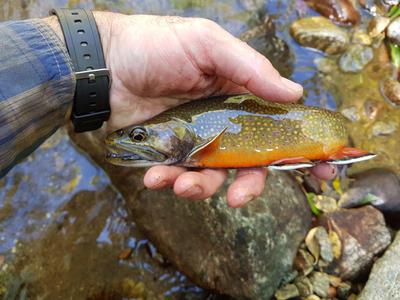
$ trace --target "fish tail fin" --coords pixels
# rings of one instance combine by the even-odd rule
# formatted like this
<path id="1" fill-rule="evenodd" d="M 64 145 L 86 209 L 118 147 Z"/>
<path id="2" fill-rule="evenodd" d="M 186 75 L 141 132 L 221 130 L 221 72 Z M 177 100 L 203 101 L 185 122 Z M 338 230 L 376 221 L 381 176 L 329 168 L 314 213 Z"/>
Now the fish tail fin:
<path id="1" fill-rule="evenodd" d="M 349 164 L 362 161 L 368 160 L 373 158 L 377 155 L 361 149 L 348 147 L 344 147 L 339 150 L 334 154 L 330 156 L 327 162 L 331 164 L 340 165 Z"/>

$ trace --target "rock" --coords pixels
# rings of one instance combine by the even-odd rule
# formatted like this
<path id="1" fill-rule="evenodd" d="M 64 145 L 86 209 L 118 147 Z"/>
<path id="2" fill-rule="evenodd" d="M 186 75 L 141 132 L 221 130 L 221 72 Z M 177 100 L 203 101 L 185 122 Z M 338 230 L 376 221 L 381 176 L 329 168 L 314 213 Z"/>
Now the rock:
<path id="1" fill-rule="evenodd" d="M 320 250 L 320 257 L 325 261 L 329 263 L 333 261 L 333 254 L 332 245 L 327 232 L 324 227 L 319 226 L 321 227 L 317 227 L 317 230 L 315 234 L 315 237 L 318 242 Z"/>
<path id="2" fill-rule="evenodd" d="M 384 78 L 380 83 L 380 90 L 383 97 L 392 105 L 396 107 L 400 105 L 400 83 L 398 80 L 391 78 Z"/>
<path id="3" fill-rule="evenodd" d="M 385 3 L 387 5 L 398 5 L 400 2 L 399 0 L 382 0 L 384 4 Z"/>
<path id="4" fill-rule="evenodd" d="M 275 294 L 275 298 L 278 300 L 285 300 L 294 298 L 300 296 L 299 291 L 296 286 L 297 285 L 292 284 L 288 284 L 278 290 Z"/>
<path id="5" fill-rule="evenodd" d="M 322 195 L 318 195 L 314 198 L 315 204 L 315 205 L 318 209 L 324 213 L 335 211 L 338 207 L 338 203 L 337 203 L 336 199 L 333 198 L 328 196 Z"/>
<path id="6" fill-rule="evenodd" d="M 313 271 L 313 268 L 315 260 L 313 256 L 307 251 L 303 249 L 300 249 L 295 259 L 294 264 L 294 268 L 302 274 L 307 276 L 308 275 Z"/>
<path id="7" fill-rule="evenodd" d="M 199 286 L 236 298 L 257 299 L 268 299 L 273 296 L 284 276 L 291 271 L 295 254 L 311 223 L 311 217 L 305 196 L 297 183 L 289 173 L 281 172 L 271 172 L 267 181 L 267 186 L 261 197 L 240 209 L 230 209 L 225 202 L 227 184 L 215 195 L 207 201 L 189 201 L 176 198 L 171 189 L 156 192 L 144 189 L 142 182 L 143 171 L 132 168 L 116 167 L 105 163 L 103 142 L 104 132 L 98 131 L 78 135 L 70 133 L 78 145 L 89 152 L 100 165 L 104 167 L 115 186 L 123 195 L 130 210 L 130 215 L 138 227 L 156 246 L 158 251 Z"/>
<path id="8" fill-rule="evenodd" d="M 321 300 L 321 298 L 316 295 L 312 295 L 306 298 L 304 299 L 307 300 Z"/>
<path id="9" fill-rule="evenodd" d="M 283 76 L 288 77 L 293 73 L 294 56 L 289 47 L 285 41 L 277 37 L 276 32 L 276 27 L 271 16 L 265 16 L 263 21 L 258 25 L 245 32 L 240 35 L 240 39 L 244 41 L 259 52 L 269 59 L 272 64 L 279 72 Z"/>
<path id="10" fill-rule="evenodd" d="M 366 65 L 372 60 L 374 55 L 373 51 L 371 47 L 358 44 L 354 44 L 349 46 L 345 53 L 340 57 L 339 61 L 339 65 L 340 69 L 344 72 L 353 73 L 357 73 L 363 70 Z"/>
<path id="11" fill-rule="evenodd" d="M 310 277 L 310 280 L 313 286 L 314 293 L 323 298 L 326 298 L 328 295 L 328 291 L 330 286 L 329 281 L 329 277 L 327 274 L 320 272 L 313 272 Z"/>
<path id="12" fill-rule="evenodd" d="M 395 122 L 391 121 L 387 122 L 379 121 L 375 123 L 372 128 L 372 135 L 375 136 L 391 135 L 392 134 L 397 130 L 398 126 L 399 125 Z"/>
<path id="13" fill-rule="evenodd" d="M 319 224 L 337 233 L 342 245 L 341 257 L 334 259 L 332 263 L 323 270 L 327 272 L 338 276 L 345 280 L 350 279 L 355 279 L 369 270 L 376 256 L 380 254 L 390 243 L 391 236 L 389 231 L 386 226 L 383 216 L 379 211 L 371 206 L 364 206 L 364 207 L 353 209 L 340 209 L 334 212 L 322 215 L 318 221 Z"/>
<path id="14" fill-rule="evenodd" d="M 350 0 L 304 0 L 310 7 L 314 9 L 322 15 L 332 20 L 337 23 L 344 25 L 354 25 L 359 23 L 360 19 L 360 15 Z"/>
<path id="15" fill-rule="evenodd" d="M 372 44 L 372 41 L 371 36 L 366 33 L 362 30 L 358 30 L 354 32 L 352 38 L 352 43 L 357 44 L 365 45 L 368 46 Z"/>
<path id="16" fill-rule="evenodd" d="M 308 17 L 310 18 L 299 19 L 291 24 L 290 29 L 291 34 L 300 45 L 320 50 L 328 54 L 335 54 L 343 52 L 346 48 L 349 42 L 349 37 L 346 31 L 333 24 L 327 19 L 323 17 Z"/>
<path id="17" fill-rule="evenodd" d="M 342 282 L 337 288 L 337 296 L 339 299 L 343 299 L 343 300 L 347 299 L 350 295 L 351 291 L 351 284 L 350 284 L 346 282 Z"/>
<path id="18" fill-rule="evenodd" d="M 398 17 L 394 20 L 393 20 L 387 28 L 386 35 L 390 42 L 391 42 L 396 45 L 400 46 L 400 18 Z"/>
<path id="19" fill-rule="evenodd" d="M 374 265 L 364 289 L 357 300 L 389 300 L 400 299 L 400 274 L 399 276 L 400 268 L 400 232 L 398 232 L 393 242 L 383 256 L 383 257 L 377 260 Z"/>
<path id="20" fill-rule="evenodd" d="M 372 18 L 368 26 L 368 34 L 373 38 L 377 37 L 384 32 L 390 23 L 390 18 L 378 16 L 373 18 Z"/>
<path id="21" fill-rule="evenodd" d="M 301 277 L 296 278 L 295 282 L 294 282 L 299 292 L 299 295 L 302 297 L 307 297 L 312 295 L 313 293 L 313 286 L 309 278 L 308 278 L 304 276 L 299 276 Z"/>
<path id="22" fill-rule="evenodd" d="M 385 213 L 400 213 L 400 181 L 397 175 L 392 171 L 385 169 L 371 169 L 353 176 L 354 180 L 347 191 L 342 195 L 338 205 L 343 208 L 348 208 L 360 206 L 368 203 Z"/>

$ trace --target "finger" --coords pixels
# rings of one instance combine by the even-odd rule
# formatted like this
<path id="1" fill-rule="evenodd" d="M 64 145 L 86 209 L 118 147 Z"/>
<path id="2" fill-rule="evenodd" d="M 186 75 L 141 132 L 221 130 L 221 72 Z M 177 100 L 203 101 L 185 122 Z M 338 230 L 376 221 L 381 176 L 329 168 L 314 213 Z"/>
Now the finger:
<path id="1" fill-rule="evenodd" d="M 227 197 L 228 205 L 235 208 L 240 207 L 259 196 L 264 190 L 267 173 L 267 169 L 263 168 L 259 168 L 255 169 L 248 169 L 238 170 L 235 181 L 229 186 L 227 193 Z"/>
<path id="2" fill-rule="evenodd" d="M 301 97 L 303 90 L 300 85 L 280 76 L 279 72 L 273 67 L 269 60 L 245 43 L 234 37 L 214 22 L 208 22 L 205 27 L 209 29 L 200 37 L 207 54 L 205 58 L 200 56 L 195 58 L 200 68 L 206 72 L 211 72 L 232 81 L 238 85 L 246 87 L 251 92 L 256 95 L 269 100 L 284 102 L 292 102 Z"/>
<path id="3" fill-rule="evenodd" d="M 168 187 L 172 187 L 177 178 L 182 174 L 187 171 L 186 168 L 179 167 L 173 166 L 154 166 L 147 171 L 144 177 L 144 184 L 147 188 L 152 189 L 158 189 Z"/>
<path id="4" fill-rule="evenodd" d="M 225 170 L 221 170 L 203 169 L 205 170 L 197 171 L 185 172 L 178 177 L 174 185 L 174 191 L 178 196 L 195 200 L 200 200 L 205 199 L 213 195 L 220 187 L 227 178 L 227 173 Z"/>
<path id="5" fill-rule="evenodd" d="M 337 173 L 337 167 L 329 164 L 327 163 L 320 163 L 311 169 L 312 174 L 321 179 L 326 180 L 330 180 L 336 177 Z"/>

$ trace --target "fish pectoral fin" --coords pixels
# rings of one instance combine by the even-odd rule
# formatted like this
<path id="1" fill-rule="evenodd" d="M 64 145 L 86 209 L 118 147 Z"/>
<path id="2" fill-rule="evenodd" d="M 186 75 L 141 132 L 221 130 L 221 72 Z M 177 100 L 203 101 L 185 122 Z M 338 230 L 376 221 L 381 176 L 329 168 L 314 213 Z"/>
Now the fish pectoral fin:
<path id="1" fill-rule="evenodd" d="M 187 157 L 188 159 L 192 158 L 197 154 L 201 153 L 200 152 L 210 148 L 214 145 L 217 145 L 220 139 L 226 131 L 228 127 L 225 127 L 225 128 L 215 135 L 210 138 L 206 140 L 205 140 L 198 145 L 194 147 Z"/>
<path id="2" fill-rule="evenodd" d="M 274 162 L 270 165 L 269 164 L 268 169 L 275 170 L 293 170 L 312 167 L 315 165 L 313 162 L 305 158 L 299 157 L 297 158 L 287 158 L 279 160 Z"/>
<path id="3" fill-rule="evenodd" d="M 376 154 L 371 153 L 361 149 L 356 148 L 344 147 L 337 152 L 333 155 L 328 158 L 327 163 L 337 165 L 343 165 L 368 160 L 373 158 L 376 157 Z"/>

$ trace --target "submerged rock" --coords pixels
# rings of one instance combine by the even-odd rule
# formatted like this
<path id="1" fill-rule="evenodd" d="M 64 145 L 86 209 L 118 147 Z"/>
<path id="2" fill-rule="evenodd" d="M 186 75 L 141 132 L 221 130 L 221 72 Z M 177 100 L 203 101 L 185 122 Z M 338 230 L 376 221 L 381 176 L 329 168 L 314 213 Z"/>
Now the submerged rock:
<path id="1" fill-rule="evenodd" d="M 359 23 L 360 19 L 360 15 L 353 5 L 352 1 L 348 0 L 304 0 L 310 7 L 314 9 L 322 15 L 328 18 L 337 23 L 344 25 L 354 25 Z"/>
<path id="2" fill-rule="evenodd" d="M 339 62 L 339 66 L 342 71 L 352 73 L 357 73 L 363 70 L 366 65 L 373 59 L 374 55 L 373 51 L 371 47 L 359 44 L 352 44 L 343 54 L 340 58 Z"/>
<path id="3" fill-rule="evenodd" d="M 386 78 L 381 81 L 380 86 L 381 92 L 385 99 L 391 104 L 395 106 L 400 106 L 400 82 L 397 80 L 393 78 Z"/>
<path id="4" fill-rule="evenodd" d="M 354 175 L 354 180 L 351 184 L 349 189 L 343 194 L 339 202 L 339 206 L 343 208 L 348 208 L 355 207 L 367 204 L 370 204 L 385 213 L 400 213 L 400 181 L 397 175 L 392 171 L 385 169 L 370 169 L 370 170 Z"/>
<path id="5" fill-rule="evenodd" d="M 328 54 L 335 54 L 343 52 L 346 48 L 349 42 L 349 37 L 346 31 L 333 24 L 327 19 L 323 17 L 310 17 L 294 21 L 290 28 L 291 35 L 294 37 L 297 42 L 303 46 L 320 50 L 325 52 Z"/>
<path id="6" fill-rule="evenodd" d="M 387 28 L 387 30 L 386 35 L 390 42 L 391 42 L 399 46 L 400 46 L 400 19 L 399 17 L 390 23 L 390 24 Z"/>
<path id="7" fill-rule="evenodd" d="M 88 151 L 97 162 L 104 166 L 114 184 L 124 196 L 131 211 L 131 216 L 137 225 L 156 246 L 161 253 L 199 286 L 236 298 L 257 299 L 268 299 L 273 296 L 285 275 L 291 271 L 295 254 L 311 223 L 311 216 L 305 196 L 295 180 L 286 172 L 271 172 L 264 192 L 261 197 L 240 209 L 230 209 L 226 203 L 226 185 L 214 196 L 206 201 L 193 202 L 177 198 L 170 189 L 156 192 L 143 189 L 142 182 L 143 172 L 137 169 L 112 166 L 104 162 L 103 141 L 104 135 L 98 132 L 74 135 L 74 140 L 83 148 Z"/>
<path id="8" fill-rule="evenodd" d="M 368 280 L 364 289 L 357 300 L 389 300 L 400 299 L 400 278 L 399 274 L 400 270 L 400 231 L 393 242 L 385 253 L 382 258 L 378 259 L 375 263 L 371 272 Z"/>
<path id="9" fill-rule="evenodd" d="M 371 19 L 371 20 L 368 26 L 368 34 L 373 38 L 377 37 L 384 32 L 390 23 L 390 18 L 378 16 L 376 17 Z"/>
<path id="10" fill-rule="evenodd" d="M 380 254 L 390 243 L 391 236 L 389 231 L 386 226 L 383 216 L 379 211 L 371 206 L 354 209 L 340 209 L 335 212 L 325 214 L 319 219 L 318 223 L 331 230 L 336 232 L 341 242 L 342 248 L 340 258 L 335 258 L 331 264 L 325 268 L 325 271 L 339 276 L 343 279 L 355 279 L 370 268 L 376 255 Z"/>

